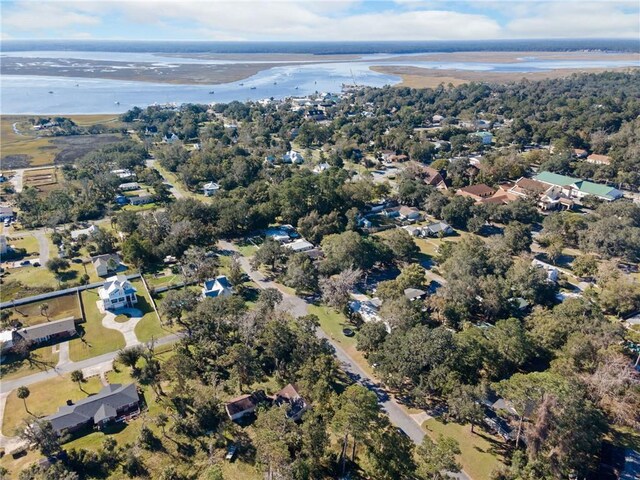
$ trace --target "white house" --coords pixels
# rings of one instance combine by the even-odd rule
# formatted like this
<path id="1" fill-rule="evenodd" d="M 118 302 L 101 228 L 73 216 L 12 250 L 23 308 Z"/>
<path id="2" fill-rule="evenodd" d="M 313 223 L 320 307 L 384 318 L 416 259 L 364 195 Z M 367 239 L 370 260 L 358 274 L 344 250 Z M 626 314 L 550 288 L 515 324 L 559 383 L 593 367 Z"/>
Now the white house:
<path id="1" fill-rule="evenodd" d="M 140 186 L 138 182 L 126 182 L 128 183 L 124 183 L 119 186 L 119 190 L 124 191 L 129 191 L 136 190 L 140 188 Z"/>
<path id="2" fill-rule="evenodd" d="M 559 276 L 559 272 L 557 268 L 549 264 L 536 259 L 532 259 L 532 265 L 536 267 L 544 269 L 546 272 L 548 281 L 555 283 L 558 281 Z"/>
<path id="3" fill-rule="evenodd" d="M 179 137 L 173 133 L 169 136 L 165 135 L 163 138 L 163 142 L 165 143 L 172 144 L 179 140 Z"/>
<path id="4" fill-rule="evenodd" d="M 111 171 L 111 173 L 117 176 L 121 179 L 127 179 L 134 178 L 135 174 L 131 171 L 128 169 L 116 169 Z"/>
<path id="5" fill-rule="evenodd" d="M 98 231 L 99 231 L 99 227 L 95 225 L 92 225 L 87 228 L 83 229 L 74 230 L 70 232 L 71 237 L 73 240 L 77 240 L 81 235 L 85 235 L 90 238 Z"/>
<path id="6" fill-rule="evenodd" d="M 285 243 L 284 247 L 289 249 L 296 253 L 308 251 L 313 249 L 314 245 L 306 240 L 301 238 L 289 243 Z"/>
<path id="7" fill-rule="evenodd" d="M 229 296 L 233 293 L 233 289 L 231 285 L 226 276 L 222 275 L 210 280 L 204 281 L 204 286 L 202 290 L 202 297 L 209 297 L 213 298 Z"/>
<path id="8" fill-rule="evenodd" d="M 97 275 L 101 277 L 104 277 L 111 273 L 116 272 L 120 268 L 121 264 L 121 258 L 117 255 L 105 254 L 107 255 L 103 255 L 97 256 L 92 259 L 92 263 L 95 268 Z"/>
<path id="9" fill-rule="evenodd" d="M 134 306 L 137 302 L 136 289 L 124 275 L 117 275 L 108 278 L 98 292 L 99 297 L 105 310 L 110 310 Z"/>
<path id="10" fill-rule="evenodd" d="M 300 164 L 304 162 L 304 158 L 303 157 L 300 153 L 293 150 L 289 151 L 283 155 L 283 163 L 287 163 Z"/>
<path id="11" fill-rule="evenodd" d="M 324 162 L 323 162 L 314 167 L 313 172 L 317 174 L 321 173 L 330 168 L 330 166 L 328 163 Z"/>
<path id="12" fill-rule="evenodd" d="M 204 195 L 207 196 L 211 196 L 218 192 L 220 188 L 220 186 L 216 183 L 212 181 L 203 186 Z"/>

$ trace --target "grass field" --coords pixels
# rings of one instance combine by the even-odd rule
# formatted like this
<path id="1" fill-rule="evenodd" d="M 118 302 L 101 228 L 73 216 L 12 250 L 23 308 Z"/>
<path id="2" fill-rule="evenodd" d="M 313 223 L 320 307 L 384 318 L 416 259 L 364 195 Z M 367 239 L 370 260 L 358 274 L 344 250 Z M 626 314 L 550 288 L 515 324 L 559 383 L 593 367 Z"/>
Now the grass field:
<path id="1" fill-rule="evenodd" d="M 100 390 L 101 386 L 98 376 L 86 380 L 81 386 L 87 393 L 81 391 L 78 385 L 70 380 L 70 376 L 66 375 L 30 385 L 30 394 L 26 401 L 27 407 L 32 414 L 36 416 L 49 415 L 56 412 L 59 406 L 64 406 L 67 399 L 75 401 L 85 398 L 89 394 L 95 394 Z M 17 397 L 16 391 L 12 391 L 7 400 L 2 431 L 4 435 L 14 435 L 16 429 L 22 422 L 31 416 L 25 410 L 23 401 Z"/>
<path id="2" fill-rule="evenodd" d="M 72 317 L 76 319 L 80 318 L 81 314 L 76 293 L 31 303 L 10 309 L 13 313 L 13 317 L 19 320 L 23 325 L 28 326 L 43 323 L 47 321 L 47 316 L 41 313 L 41 306 L 45 304 L 48 306 L 47 313 L 50 321 L 59 320 L 65 318 Z"/>
<path id="3" fill-rule="evenodd" d="M 44 132 L 33 130 L 31 124 L 27 121 L 30 116 L 4 116 L 0 121 L 0 133 L 2 140 L 2 163 L 4 168 L 22 168 L 52 165 L 61 154 L 63 158 L 71 159 L 79 154 L 83 154 L 96 148 L 100 143 L 120 139 L 119 135 L 81 135 L 61 137 L 42 136 Z M 118 126 L 119 122 L 116 115 L 110 114 L 106 115 L 86 115 L 68 116 L 80 126 L 88 126 L 101 123 L 107 125 Z M 14 131 L 14 123 L 18 132 Z"/>
<path id="4" fill-rule="evenodd" d="M 34 363 L 30 363 L 26 360 L 17 360 L 7 356 L 0 365 L 0 379 L 7 380 L 21 377 L 41 372 L 55 366 L 58 361 L 58 354 L 53 352 L 53 347 L 49 345 L 32 350 L 31 356 L 37 361 Z"/>
<path id="5" fill-rule="evenodd" d="M 92 289 L 81 292 L 82 301 L 84 306 L 86 321 L 80 327 L 85 330 L 81 339 L 77 339 L 70 342 L 70 357 L 72 361 L 77 361 L 89 358 L 106 353 L 124 348 L 125 342 L 123 335 L 118 331 L 112 329 L 108 329 L 102 326 L 102 320 L 104 316 L 97 308 L 96 301 L 99 299 L 97 289 Z"/>
<path id="6" fill-rule="evenodd" d="M 155 312 L 152 305 L 151 300 L 141 280 L 138 279 L 131 282 L 133 286 L 137 289 L 138 300 L 136 307 L 144 313 L 143 318 L 136 326 L 135 333 L 139 341 L 144 342 L 150 341 L 153 338 L 157 339 L 172 333 L 169 329 L 163 328 L 158 317 Z"/>
<path id="7" fill-rule="evenodd" d="M 308 309 L 309 314 L 314 314 L 318 316 L 322 330 L 333 340 L 340 345 L 363 370 L 368 374 L 373 376 L 374 373 L 369 364 L 360 351 L 356 350 L 356 336 L 350 337 L 345 336 L 342 329 L 346 327 L 357 330 L 342 313 L 336 312 L 332 307 L 310 305 Z"/>
<path id="8" fill-rule="evenodd" d="M 422 426 L 433 440 L 437 440 L 439 435 L 453 438 L 458 441 L 461 452 L 459 460 L 465 472 L 474 480 L 489 480 L 493 471 L 501 466 L 502 450 L 505 444 L 498 438 L 476 428 L 475 433 L 471 433 L 469 425 L 461 425 L 453 423 L 444 423 L 437 419 L 429 419 Z"/>
<path id="9" fill-rule="evenodd" d="M 38 242 L 36 238 L 29 234 L 21 234 L 23 235 L 14 236 L 7 238 L 7 244 L 19 249 L 25 249 L 27 253 L 26 252 L 26 257 L 37 257 L 39 254 L 39 246 Z"/>

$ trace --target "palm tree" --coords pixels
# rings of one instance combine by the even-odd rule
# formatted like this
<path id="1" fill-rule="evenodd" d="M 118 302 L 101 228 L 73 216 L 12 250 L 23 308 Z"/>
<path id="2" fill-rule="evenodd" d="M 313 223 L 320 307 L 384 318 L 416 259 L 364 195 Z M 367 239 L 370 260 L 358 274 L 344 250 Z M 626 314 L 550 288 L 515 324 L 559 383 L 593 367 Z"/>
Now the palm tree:
<path id="1" fill-rule="evenodd" d="M 49 305 L 46 303 L 44 303 L 40 305 L 40 311 L 41 315 L 46 316 L 48 322 L 50 320 L 49 317 Z"/>
<path id="2" fill-rule="evenodd" d="M 71 380 L 76 383 L 77 383 L 79 387 L 82 392 L 86 393 L 87 392 L 83 389 L 82 384 L 85 380 L 83 373 L 81 370 L 76 370 L 71 372 Z"/>
<path id="3" fill-rule="evenodd" d="M 26 400 L 29 396 L 30 394 L 30 390 L 25 386 L 19 386 L 17 390 L 17 396 L 18 398 L 23 400 L 25 411 L 31 415 L 33 415 L 29 410 L 27 407 Z"/>

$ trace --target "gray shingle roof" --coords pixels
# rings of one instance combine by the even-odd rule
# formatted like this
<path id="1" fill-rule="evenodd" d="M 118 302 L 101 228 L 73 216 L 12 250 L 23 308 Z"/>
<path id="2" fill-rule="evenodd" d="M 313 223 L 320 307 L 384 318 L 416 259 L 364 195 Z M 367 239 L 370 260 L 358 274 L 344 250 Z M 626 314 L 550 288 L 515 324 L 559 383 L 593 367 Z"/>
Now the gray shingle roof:
<path id="1" fill-rule="evenodd" d="M 67 405 L 60 407 L 57 413 L 43 418 L 52 424 L 54 431 L 59 433 L 66 429 L 72 429 L 86 423 L 91 421 L 96 422 L 114 417 L 117 411 L 130 404 L 140 402 L 135 383 L 132 383 L 127 385 L 115 384 L 108 385 L 101 389 L 99 393 L 81 400 L 72 405 Z"/>
<path id="2" fill-rule="evenodd" d="M 18 329 L 14 331 L 14 340 L 17 336 L 26 341 L 36 341 L 39 339 L 49 336 L 76 330 L 75 323 L 73 317 L 69 317 L 64 319 L 40 324 L 28 327 Z"/>

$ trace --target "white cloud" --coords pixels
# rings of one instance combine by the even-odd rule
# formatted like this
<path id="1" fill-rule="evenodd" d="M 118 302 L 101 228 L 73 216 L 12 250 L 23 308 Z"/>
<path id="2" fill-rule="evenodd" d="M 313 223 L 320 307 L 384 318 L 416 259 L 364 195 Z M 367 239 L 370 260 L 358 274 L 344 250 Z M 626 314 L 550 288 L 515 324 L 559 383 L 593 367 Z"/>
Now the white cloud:
<path id="1" fill-rule="evenodd" d="M 397 7 L 389 7 L 383 11 L 360 8 L 365 0 L 182 0 L 136 0 L 128 1 L 106 0 L 20 0 L 9 8 L 5 8 L 1 19 L 3 33 L 14 36 L 19 33 L 37 38 L 54 36 L 65 38 L 90 33 L 97 38 L 106 34 L 125 38 L 133 23 L 146 31 L 154 31 L 153 38 L 207 40 L 281 40 L 285 41 L 308 40 L 405 40 L 582 37 L 639 37 L 639 1 L 517 0 L 473 0 L 453 2 L 414 0 L 396 0 Z"/>
<path id="2" fill-rule="evenodd" d="M 616 7 L 627 7 L 631 6 L 629 2 L 577 2 L 569 1 L 557 2 L 545 2 L 538 4 L 539 9 L 531 10 L 526 14 L 509 22 L 505 29 L 505 36 L 510 37 L 533 38 L 586 38 L 640 38 L 640 19 L 636 4 L 635 11 Z"/>
<path id="3" fill-rule="evenodd" d="M 90 15 L 74 10 L 68 9 L 60 2 L 47 2 L 49 3 L 37 2 L 23 1 L 18 3 L 10 10 L 4 9 L 1 22 L 3 31 L 8 28 L 18 30 L 25 30 L 36 33 L 40 31 L 50 29 L 59 30 L 74 26 L 89 26 L 98 25 L 101 21 L 100 16 Z"/>

